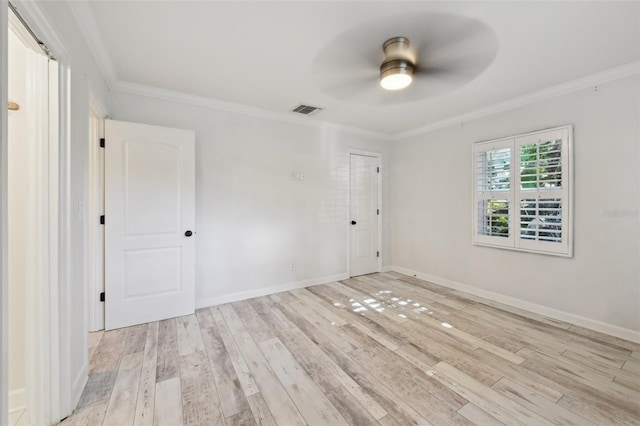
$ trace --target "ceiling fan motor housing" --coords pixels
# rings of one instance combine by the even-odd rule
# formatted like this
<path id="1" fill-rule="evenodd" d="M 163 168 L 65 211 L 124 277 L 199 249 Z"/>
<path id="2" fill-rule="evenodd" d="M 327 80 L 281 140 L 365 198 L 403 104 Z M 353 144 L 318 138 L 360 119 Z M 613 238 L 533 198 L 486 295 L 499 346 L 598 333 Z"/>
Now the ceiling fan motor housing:
<path id="1" fill-rule="evenodd" d="M 382 64 L 380 68 L 380 78 L 383 79 L 388 75 L 397 74 L 402 74 L 413 75 L 413 65 L 407 60 L 391 60 Z"/>
<path id="2" fill-rule="evenodd" d="M 383 45 L 383 49 L 385 56 L 384 60 L 380 68 L 380 74 L 381 84 L 385 89 L 392 90 L 396 90 L 405 87 L 410 83 L 413 76 L 414 68 L 409 49 L 409 40 L 405 37 L 394 37 L 386 41 Z M 393 78 L 396 82 L 403 81 L 403 83 L 390 84 L 386 84 L 385 79 L 388 83 Z"/>

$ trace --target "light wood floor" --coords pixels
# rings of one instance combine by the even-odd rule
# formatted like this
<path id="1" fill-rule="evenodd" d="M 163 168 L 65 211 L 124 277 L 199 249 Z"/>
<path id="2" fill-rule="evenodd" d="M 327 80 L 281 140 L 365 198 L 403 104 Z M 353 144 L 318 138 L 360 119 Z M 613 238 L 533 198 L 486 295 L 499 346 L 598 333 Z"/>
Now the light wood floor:
<path id="1" fill-rule="evenodd" d="M 76 412 L 62 424 L 104 425 L 221 425 L 225 424 L 334 425 L 346 424 L 421 425 L 475 424 L 482 425 L 585 425 L 640 424 L 640 345 L 497 304 L 396 273 L 381 273 L 201 310 L 194 315 L 105 332 L 93 350 L 89 379 Z"/>

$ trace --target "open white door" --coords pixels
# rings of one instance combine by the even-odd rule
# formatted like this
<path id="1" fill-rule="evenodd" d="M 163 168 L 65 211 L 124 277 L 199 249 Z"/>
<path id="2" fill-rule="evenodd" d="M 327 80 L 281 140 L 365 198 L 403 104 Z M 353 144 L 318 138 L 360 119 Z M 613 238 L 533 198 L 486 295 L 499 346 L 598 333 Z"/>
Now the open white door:
<path id="1" fill-rule="evenodd" d="M 350 276 L 356 276 L 376 272 L 379 268 L 378 228 L 379 208 L 379 158 L 374 156 L 350 154 L 350 213 L 351 217 L 350 236 Z"/>
<path id="2" fill-rule="evenodd" d="M 112 329 L 194 313 L 195 305 L 194 283 L 195 256 L 194 225 L 195 183 L 194 132 L 190 131 L 110 120 L 105 121 L 105 329 Z"/>

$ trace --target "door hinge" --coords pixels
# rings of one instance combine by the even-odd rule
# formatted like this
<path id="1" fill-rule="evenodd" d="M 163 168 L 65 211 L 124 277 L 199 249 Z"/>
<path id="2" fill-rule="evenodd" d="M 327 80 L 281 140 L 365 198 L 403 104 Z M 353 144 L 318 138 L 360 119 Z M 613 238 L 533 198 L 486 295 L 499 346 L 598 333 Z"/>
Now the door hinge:
<path id="1" fill-rule="evenodd" d="M 105 292 L 101 292 L 100 295 L 100 302 L 104 302 L 105 300 Z"/>
<path id="2" fill-rule="evenodd" d="M 98 145 L 102 148 L 105 148 L 105 138 L 100 138 L 99 144 L 101 145 Z"/>
<path id="3" fill-rule="evenodd" d="M 377 253 L 377 257 L 380 257 L 380 254 L 378 250 Z"/>
<path id="4" fill-rule="evenodd" d="M 101 215 L 100 218 L 100 224 L 103 225 L 105 224 L 105 215 Z"/>
<path id="5" fill-rule="evenodd" d="M 380 171 L 380 167 L 377 167 L 377 173 L 381 172 Z"/>
<path id="6" fill-rule="evenodd" d="M 377 210 L 377 215 L 381 214 L 380 213 L 380 211 L 378 208 Z"/>

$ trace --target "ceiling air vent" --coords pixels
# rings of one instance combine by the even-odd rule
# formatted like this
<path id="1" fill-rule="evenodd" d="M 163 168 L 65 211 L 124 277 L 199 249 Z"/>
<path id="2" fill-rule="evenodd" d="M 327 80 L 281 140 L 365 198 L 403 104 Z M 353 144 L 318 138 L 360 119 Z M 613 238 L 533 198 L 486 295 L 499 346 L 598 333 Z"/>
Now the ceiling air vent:
<path id="1" fill-rule="evenodd" d="M 300 104 L 291 111 L 297 113 L 298 113 L 306 115 L 312 115 L 318 112 L 323 110 L 323 108 L 312 106 L 301 104 Z"/>

